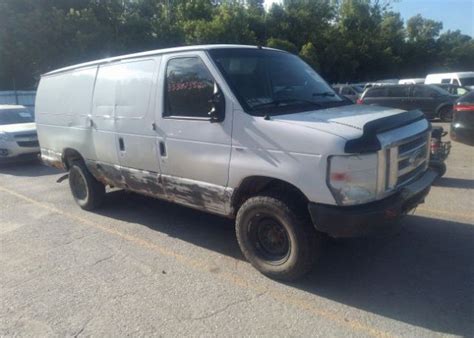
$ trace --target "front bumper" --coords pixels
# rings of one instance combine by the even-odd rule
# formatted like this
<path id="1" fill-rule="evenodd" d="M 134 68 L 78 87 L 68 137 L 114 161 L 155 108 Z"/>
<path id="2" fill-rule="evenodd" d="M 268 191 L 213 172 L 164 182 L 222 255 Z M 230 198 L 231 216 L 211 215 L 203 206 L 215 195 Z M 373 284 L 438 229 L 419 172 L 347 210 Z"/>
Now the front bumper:
<path id="1" fill-rule="evenodd" d="M 437 178 L 437 174 L 433 170 L 428 170 L 419 178 L 415 181 L 401 188 L 399 192 L 382 200 L 362 205 L 343 207 L 345 206 L 333 206 L 311 203 L 308 206 L 313 223 L 316 229 L 333 237 L 339 238 L 344 237 L 358 237 L 375 233 L 393 224 L 409 211 L 415 208 L 418 204 L 423 203 L 425 198 L 429 191 L 433 182 Z"/>
<path id="2" fill-rule="evenodd" d="M 0 163 L 7 163 L 25 160 L 30 160 L 37 159 L 40 152 L 40 147 L 22 147 L 18 145 L 15 141 L 8 141 L 6 142 L 0 142 Z"/>

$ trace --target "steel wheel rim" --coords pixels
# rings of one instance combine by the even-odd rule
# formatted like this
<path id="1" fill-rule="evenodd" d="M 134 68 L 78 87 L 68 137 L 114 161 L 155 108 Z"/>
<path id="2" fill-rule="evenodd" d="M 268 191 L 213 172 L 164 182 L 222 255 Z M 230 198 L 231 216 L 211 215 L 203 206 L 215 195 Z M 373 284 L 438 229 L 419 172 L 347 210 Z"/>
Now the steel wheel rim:
<path id="1" fill-rule="evenodd" d="M 84 200 L 86 199 L 88 195 L 88 191 L 86 182 L 85 178 L 82 173 L 78 170 L 75 170 L 70 173 L 70 177 L 69 177 L 71 185 L 71 189 L 73 194 L 76 199 L 80 200 Z"/>
<path id="2" fill-rule="evenodd" d="M 290 254 L 291 246 L 290 237 L 288 232 L 281 222 L 271 215 L 263 214 L 257 214 L 249 221 L 249 233 L 252 245 L 258 257 L 270 263 L 271 264 L 278 265 L 287 260 Z"/>

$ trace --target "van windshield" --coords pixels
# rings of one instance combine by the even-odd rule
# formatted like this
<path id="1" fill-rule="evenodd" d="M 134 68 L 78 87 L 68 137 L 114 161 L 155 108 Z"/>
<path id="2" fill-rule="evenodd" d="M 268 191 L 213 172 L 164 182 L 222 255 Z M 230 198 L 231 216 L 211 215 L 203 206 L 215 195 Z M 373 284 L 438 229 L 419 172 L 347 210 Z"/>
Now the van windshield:
<path id="1" fill-rule="evenodd" d="M 0 109 L 0 125 L 7 125 L 14 124 L 27 123 L 34 122 L 34 118 L 32 113 L 28 110 L 26 108 L 22 109 Z"/>
<path id="2" fill-rule="evenodd" d="M 244 109 L 251 114 L 255 115 L 272 114 L 270 115 L 284 114 L 351 104 L 351 103 L 337 95 L 331 87 L 309 66 L 298 57 L 289 53 L 278 51 L 262 49 L 213 49 L 208 52 L 220 70 Z"/>

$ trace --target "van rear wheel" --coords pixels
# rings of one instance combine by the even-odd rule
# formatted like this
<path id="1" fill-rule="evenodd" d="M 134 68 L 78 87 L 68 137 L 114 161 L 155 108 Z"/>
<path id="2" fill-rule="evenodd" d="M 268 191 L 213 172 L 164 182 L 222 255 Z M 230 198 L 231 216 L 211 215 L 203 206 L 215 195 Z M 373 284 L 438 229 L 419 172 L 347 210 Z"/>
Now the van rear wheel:
<path id="1" fill-rule="evenodd" d="M 239 245 L 244 255 L 257 270 L 271 278 L 288 281 L 297 279 L 309 272 L 313 265 L 320 247 L 320 237 L 307 217 L 304 217 L 281 198 L 270 196 L 257 196 L 249 199 L 241 206 L 237 214 L 236 225 L 236 232 Z"/>
<path id="2" fill-rule="evenodd" d="M 69 173 L 69 183 L 71 192 L 77 204 L 84 210 L 92 210 L 100 206 L 103 200 L 105 193 L 105 186 L 100 182 L 96 180 L 88 170 L 84 163 L 77 161 L 72 164 Z"/>

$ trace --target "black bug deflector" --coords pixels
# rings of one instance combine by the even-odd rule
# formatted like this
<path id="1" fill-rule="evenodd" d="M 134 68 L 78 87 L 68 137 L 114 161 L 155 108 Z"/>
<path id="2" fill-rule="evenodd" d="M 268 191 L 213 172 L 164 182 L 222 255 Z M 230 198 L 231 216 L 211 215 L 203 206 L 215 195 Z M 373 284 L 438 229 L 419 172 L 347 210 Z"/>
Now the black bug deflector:
<path id="1" fill-rule="evenodd" d="M 425 118 L 424 114 L 418 110 L 413 110 L 371 121 L 365 124 L 363 128 L 363 134 L 359 138 L 347 141 L 344 149 L 346 153 L 362 153 L 375 152 L 381 149 L 381 145 L 377 137 L 377 134 L 387 131 L 405 126 L 423 119 Z"/>

